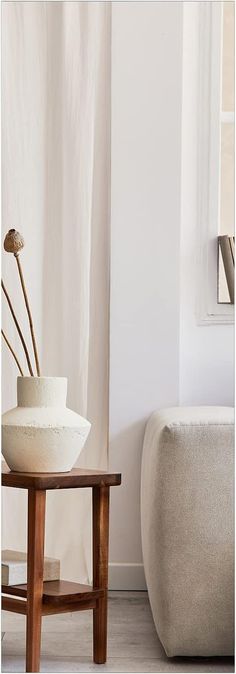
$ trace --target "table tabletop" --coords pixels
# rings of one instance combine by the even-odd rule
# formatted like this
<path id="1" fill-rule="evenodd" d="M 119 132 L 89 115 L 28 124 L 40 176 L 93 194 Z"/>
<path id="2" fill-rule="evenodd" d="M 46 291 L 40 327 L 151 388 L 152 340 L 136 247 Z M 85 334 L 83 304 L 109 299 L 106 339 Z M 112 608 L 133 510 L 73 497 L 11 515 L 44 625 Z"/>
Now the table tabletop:
<path id="1" fill-rule="evenodd" d="M 121 484 L 121 473 L 111 473 L 103 471 L 83 469 L 75 467 L 70 472 L 60 473 L 31 473 L 11 471 L 7 465 L 8 464 L 2 463 L 2 486 L 19 488 L 40 490 L 93 487 L 112 486 L 117 486 Z"/>

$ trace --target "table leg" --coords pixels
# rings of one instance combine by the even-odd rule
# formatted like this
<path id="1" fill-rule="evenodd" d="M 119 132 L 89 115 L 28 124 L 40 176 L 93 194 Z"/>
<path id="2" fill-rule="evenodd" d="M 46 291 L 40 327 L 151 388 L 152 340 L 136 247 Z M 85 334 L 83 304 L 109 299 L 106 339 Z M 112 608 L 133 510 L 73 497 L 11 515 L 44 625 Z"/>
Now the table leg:
<path id="1" fill-rule="evenodd" d="M 108 576 L 108 552 L 109 530 L 109 486 L 93 487 L 93 586 L 99 588 L 103 588 L 105 592 L 104 597 L 98 600 L 96 609 L 93 612 L 93 636 L 94 662 L 98 664 L 102 664 L 106 662 L 107 648 L 107 598 Z"/>
<path id="2" fill-rule="evenodd" d="M 41 626 L 42 614 L 43 576 L 44 551 L 45 515 L 46 491 L 28 489 L 28 543 L 27 566 L 27 623 L 26 646 L 26 672 L 40 672 L 40 667 Z"/>

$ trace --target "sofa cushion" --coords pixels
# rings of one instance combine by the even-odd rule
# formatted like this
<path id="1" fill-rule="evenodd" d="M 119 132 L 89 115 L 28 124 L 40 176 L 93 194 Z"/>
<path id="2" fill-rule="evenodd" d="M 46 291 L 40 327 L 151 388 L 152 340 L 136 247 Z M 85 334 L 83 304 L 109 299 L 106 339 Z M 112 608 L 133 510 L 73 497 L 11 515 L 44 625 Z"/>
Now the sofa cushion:
<path id="1" fill-rule="evenodd" d="M 141 517 L 144 566 L 150 601 L 157 632 L 168 655 L 204 656 L 231 655 L 233 651 L 233 479 L 234 472 L 233 459 L 234 432 L 233 427 L 233 409 L 221 407 L 189 407 L 165 409 L 152 415 L 146 427 L 143 452 L 141 487 Z"/>

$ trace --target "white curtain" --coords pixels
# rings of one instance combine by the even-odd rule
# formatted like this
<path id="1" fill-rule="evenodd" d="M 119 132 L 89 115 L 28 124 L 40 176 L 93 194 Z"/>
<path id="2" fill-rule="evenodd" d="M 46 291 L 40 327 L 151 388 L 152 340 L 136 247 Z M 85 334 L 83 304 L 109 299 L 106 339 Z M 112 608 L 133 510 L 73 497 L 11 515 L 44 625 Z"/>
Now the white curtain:
<path id="1" fill-rule="evenodd" d="M 2 4 L 3 51 L 2 56 L 2 116 L 3 120 L 2 149 L 3 169 L 2 173 L 3 235 L 12 227 L 23 233 L 26 243 L 21 259 L 29 292 L 40 353 L 42 374 L 68 376 L 68 406 L 92 421 L 91 435 L 79 459 L 79 465 L 92 468 L 107 468 L 108 402 L 109 243 L 110 145 L 110 2 L 11 2 Z M 60 557 L 63 577 L 83 581 L 91 579 L 91 533 L 90 490 L 72 490 L 47 494 L 46 554 Z M 25 550 L 26 544 L 26 496 L 24 492 L 5 489 L 3 501 L 3 547 Z M 3 277 L 13 301 L 19 318 L 30 343 L 26 318 L 14 258 L 4 252 L 2 267 Z M 3 411 L 16 405 L 16 368 L 5 346 L 3 346 Z M 22 350 L 4 300 L 2 300 L 3 326 L 27 372 Z"/>

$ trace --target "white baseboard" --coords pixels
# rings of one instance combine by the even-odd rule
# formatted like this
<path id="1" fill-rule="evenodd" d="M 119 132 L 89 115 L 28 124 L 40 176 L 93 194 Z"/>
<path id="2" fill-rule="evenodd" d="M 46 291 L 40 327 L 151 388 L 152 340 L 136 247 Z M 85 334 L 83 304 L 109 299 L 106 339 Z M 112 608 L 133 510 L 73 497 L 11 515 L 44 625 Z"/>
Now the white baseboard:
<path id="1" fill-rule="evenodd" d="M 143 591 L 147 591 L 143 564 L 129 563 L 109 563 L 109 590 Z"/>

